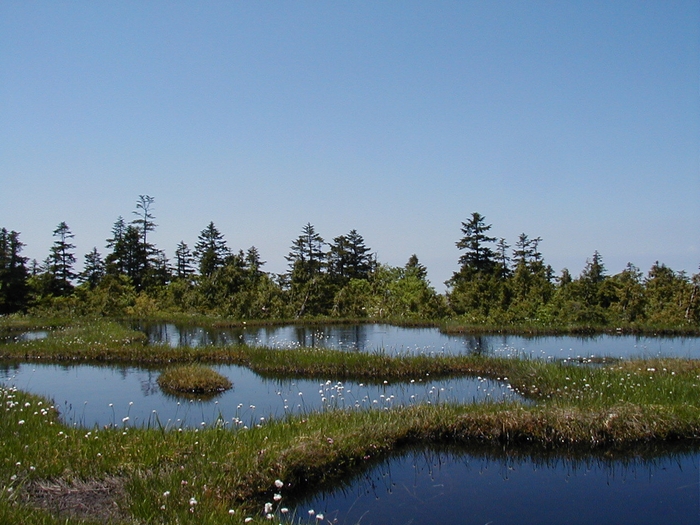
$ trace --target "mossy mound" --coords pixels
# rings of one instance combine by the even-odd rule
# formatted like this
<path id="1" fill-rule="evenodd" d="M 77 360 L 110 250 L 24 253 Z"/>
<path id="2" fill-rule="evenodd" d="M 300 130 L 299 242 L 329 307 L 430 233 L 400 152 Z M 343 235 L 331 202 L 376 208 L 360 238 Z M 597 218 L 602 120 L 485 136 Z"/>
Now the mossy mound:
<path id="1" fill-rule="evenodd" d="M 199 365 L 183 365 L 168 369 L 161 374 L 157 380 L 159 386 L 165 391 L 169 393 L 182 394 L 199 394 L 210 395 L 220 393 L 232 388 L 232 384 L 229 379 L 210 368 Z"/>

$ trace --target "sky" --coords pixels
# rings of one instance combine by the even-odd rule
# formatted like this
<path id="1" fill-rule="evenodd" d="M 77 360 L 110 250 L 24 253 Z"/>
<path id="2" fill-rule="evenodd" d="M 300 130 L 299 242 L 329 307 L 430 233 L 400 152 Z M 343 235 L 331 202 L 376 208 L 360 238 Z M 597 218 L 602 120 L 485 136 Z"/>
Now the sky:
<path id="1" fill-rule="evenodd" d="M 106 256 L 105 242 L 119 216 L 131 221 L 139 195 L 152 195 L 157 228 L 148 238 L 171 259 L 180 240 L 193 247 L 199 234 L 212 220 L 233 251 L 257 246 L 268 272 L 285 272 L 291 243 L 309 222 L 327 242 L 355 228 L 382 263 L 400 266 L 415 252 L 438 291 L 458 268 L 460 227 L 475 211 L 483 215 L 492 235 L 514 245 L 520 233 L 543 238 L 539 249 L 557 274 L 565 267 L 577 276 L 597 250 L 611 276 L 631 262 L 646 273 L 655 261 L 693 274 L 700 264 L 700 1 L 334 1 L 119 1 L 0 1 L 0 227 L 20 232 L 24 256 L 41 261 L 48 256 L 56 226 L 64 220 L 73 232 L 78 269 L 93 246 Z"/>

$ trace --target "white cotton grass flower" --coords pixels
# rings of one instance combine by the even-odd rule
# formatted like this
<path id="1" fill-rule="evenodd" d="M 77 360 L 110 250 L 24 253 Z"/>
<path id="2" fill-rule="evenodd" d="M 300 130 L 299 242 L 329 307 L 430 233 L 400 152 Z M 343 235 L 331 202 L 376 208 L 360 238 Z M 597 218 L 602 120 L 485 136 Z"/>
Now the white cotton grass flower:
<path id="1" fill-rule="evenodd" d="M 267 514 L 271 513 L 273 508 L 273 507 L 272 503 L 266 502 L 264 508 L 264 513 Z"/>
<path id="2" fill-rule="evenodd" d="M 197 505 L 198 502 L 197 501 L 194 497 L 191 497 L 189 501 L 190 506 L 194 506 Z"/>
<path id="3" fill-rule="evenodd" d="M 279 502 L 282 498 L 282 495 L 277 493 L 278 494 L 274 494 L 273 499 L 275 502 Z"/>
<path id="4" fill-rule="evenodd" d="M 284 484 L 281 480 L 277 479 L 274 483 L 276 488 L 281 488 L 285 485 Z"/>
<path id="5" fill-rule="evenodd" d="M 253 519 L 252 517 L 247 517 L 244 519 L 244 523 L 248 523 L 254 520 Z"/>

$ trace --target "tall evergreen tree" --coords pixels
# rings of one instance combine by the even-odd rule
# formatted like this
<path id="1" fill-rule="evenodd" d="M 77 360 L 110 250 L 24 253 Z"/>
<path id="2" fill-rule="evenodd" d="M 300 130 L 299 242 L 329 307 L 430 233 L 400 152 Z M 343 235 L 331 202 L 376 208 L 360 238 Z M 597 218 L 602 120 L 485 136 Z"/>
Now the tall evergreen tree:
<path id="1" fill-rule="evenodd" d="M 123 218 L 119 217 L 112 229 L 112 238 L 107 240 L 107 247 L 112 248 L 112 252 L 107 255 L 105 262 L 106 274 L 115 276 L 122 275 L 129 277 L 134 288 L 139 291 L 144 287 L 149 266 L 149 258 L 148 247 L 144 245 L 141 229 L 133 224 L 126 225 Z"/>
<path id="2" fill-rule="evenodd" d="M 96 247 L 94 247 L 92 251 L 85 255 L 83 271 L 78 274 L 78 282 L 87 284 L 89 289 L 93 289 L 97 287 L 105 275 L 105 264 L 101 256 Z"/>
<path id="3" fill-rule="evenodd" d="M 464 236 L 455 244 L 461 250 L 466 250 L 459 260 L 463 270 L 480 273 L 487 273 L 493 270 L 495 255 L 493 251 L 488 245 L 497 239 L 486 235 L 493 225 L 485 225 L 485 218 L 477 212 L 473 212 L 471 218 L 468 222 L 463 222 L 461 230 Z"/>
<path id="4" fill-rule="evenodd" d="M 149 253 L 152 247 L 147 243 L 147 236 L 148 232 L 154 231 L 156 226 L 151 208 L 155 199 L 148 195 L 140 195 L 136 205 L 136 210 L 131 212 L 139 218 L 134 219 L 131 223 L 137 227 L 141 233 L 144 250 Z"/>
<path id="5" fill-rule="evenodd" d="M 230 251 L 226 244 L 222 234 L 217 229 L 212 221 L 205 229 L 201 231 L 195 248 L 194 255 L 199 267 L 199 274 L 204 277 L 209 277 L 218 269 L 224 266 L 226 258 L 230 255 Z"/>
<path id="6" fill-rule="evenodd" d="M 75 255 L 72 251 L 75 247 L 70 241 L 74 236 L 65 222 L 61 222 L 53 232 L 53 236 L 57 238 L 51 249 L 50 262 L 50 267 L 49 269 L 53 279 L 52 293 L 57 296 L 65 296 L 70 294 L 73 289 L 72 281 L 76 276 L 73 270 L 73 266 L 76 261 Z"/>
<path id="7" fill-rule="evenodd" d="M 329 272 L 333 278 L 343 284 L 352 279 L 367 279 L 373 268 L 373 260 L 370 253 L 370 248 L 366 246 L 363 238 L 357 231 L 352 229 L 347 236 L 343 235 L 335 238 L 330 246 L 328 257 Z"/>
<path id="8" fill-rule="evenodd" d="M 319 314 L 327 312 L 332 301 L 333 290 L 328 287 L 325 277 L 326 257 L 323 248 L 325 242 L 312 225 L 308 223 L 302 228 L 302 233 L 292 244 L 290 253 L 285 258 L 289 261 L 289 268 L 288 279 L 292 305 L 296 317 L 300 317 L 306 314 Z"/>
<path id="9" fill-rule="evenodd" d="M 293 280 L 295 272 L 298 280 L 307 280 L 322 272 L 325 265 L 325 253 L 322 247 L 326 244 L 324 240 L 315 230 L 314 226 L 308 223 L 302 229 L 302 234 L 293 242 L 290 253 L 285 257 L 289 263 L 290 271 L 293 275 Z"/>
<path id="10" fill-rule="evenodd" d="M 194 273 L 194 269 L 192 265 L 194 261 L 193 256 L 187 244 L 182 241 L 177 246 L 175 253 L 176 261 L 175 276 L 181 279 L 189 279 Z"/>
<path id="11" fill-rule="evenodd" d="M 533 252 L 532 242 L 525 233 L 521 233 L 515 244 L 515 248 L 513 251 L 513 259 L 515 266 L 527 264 L 532 260 Z"/>
<path id="12" fill-rule="evenodd" d="M 427 277 L 427 269 L 424 265 L 420 263 L 418 258 L 416 254 L 412 254 L 409 258 L 404 268 L 406 275 L 412 275 L 416 277 L 421 280 L 425 280 Z"/>
<path id="13" fill-rule="evenodd" d="M 496 250 L 496 260 L 499 269 L 498 274 L 503 279 L 507 278 L 510 273 L 510 263 L 511 259 L 507 254 L 510 247 L 506 242 L 505 238 L 500 238 L 497 243 Z"/>
<path id="14" fill-rule="evenodd" d="M 249 277 L 251 281 L 256 281 L 264 272 L 261 271 L 261 267 L 266 264 L 266 261 L 262 261 L 258 250 L 255 246 L 251 246 L 247 251 L 245 255 L 245 262 Z"/>
<path id="15" fill-rule="evenodd" d="M 2 228 L 0 232 L 0 314 L 6 314 L 20 311 L 27 306 L 29 294 L 28 279 L 28 272 L 26 266 L 27 259 L 21 256 L 20 253 L 24 245 L 19 239 L 19 233 Z"/>
<path id="16" fill-rule="evenodd" d="M 107 248 L 111 248 L 112 252 L 108 254 L 105 260 L 106 269 L 106 273 L 112 275 L 126 274 L 125 263 L 127 256 L 125 252 L 125 246 L 124 239 L 127 227 L 123 217 L 119 216 L 112 229 L 112 238 L 107 239 Z"/>

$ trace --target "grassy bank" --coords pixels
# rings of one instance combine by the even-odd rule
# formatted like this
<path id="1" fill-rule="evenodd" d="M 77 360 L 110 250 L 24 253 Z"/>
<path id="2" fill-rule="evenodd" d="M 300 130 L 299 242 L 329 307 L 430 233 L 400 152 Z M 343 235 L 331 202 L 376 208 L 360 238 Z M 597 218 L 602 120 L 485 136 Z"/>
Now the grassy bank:
<path id="1" fill-rule="evenodd" d="M 294 325 L 305 326 L 349 325 L 364 324 L 386 324 L 395 326 L 410 327 L 437 328 L 445 334 L 503 334 L 533 336 L 562 335 L 592 335 L 596 334 L 633 335 L 700 336 L 700 326 L 691 324 L 669 324 L 629 323 L 612 326 L 604 325 L 576 324 L 555 325 L 539 323 L 495 324 L 467 322 L 459 318 L 439 319 L 404 318 L 343 318 L 324 316 L 310 318 L 250 319 L 236 319 L 210 315 L 174 313 L 165 311 L 152 313 L 147 317 L 127 317 L 112 319 L 126 325 L 134 323 L 172 323 L 184 326 L 196 326 L 206 328 L 224 328 L 286 326 Z M 76 322 L 75 318 L 67 317 L 38 317 L 17 314 L 8 316 L 0 317 L 0 332 L 54 328 L 66 326 Z M 101 323 L 110 319 L 100 317 L 79 320 L 79 322 Z"/>

